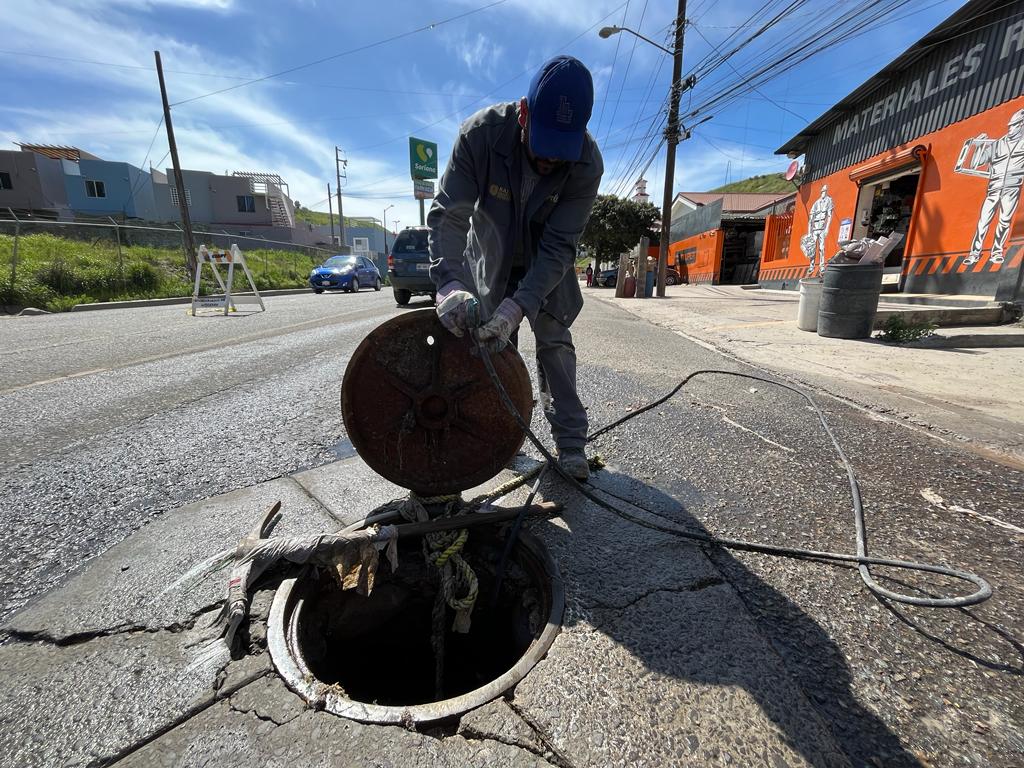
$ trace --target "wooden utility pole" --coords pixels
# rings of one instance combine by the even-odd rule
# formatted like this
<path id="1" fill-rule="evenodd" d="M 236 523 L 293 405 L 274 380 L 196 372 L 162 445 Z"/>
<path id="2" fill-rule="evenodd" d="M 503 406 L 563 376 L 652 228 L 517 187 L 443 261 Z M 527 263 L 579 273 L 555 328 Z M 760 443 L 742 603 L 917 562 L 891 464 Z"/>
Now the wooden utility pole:
<path id="1" fill-rule="evenodd" d="M 344 252 L 345 244 L 345 222 L 343 214 L 341 186 L 341 175 L 340 171 L 342 163 L 347 166 L 347 160 L 340 159 L 340 150 L 336 145 L 335 149 L 336 155 L 336 174 L 337 186 L 336 190 L 339 221 L 339 236 L 340 249 Z"/>
<path id="2" fill-rule="evenodd" d="M 617 278 L 615 289 L 615 297 L 620 298 L 625 297 L 625 283 L 628 271 L 628 266 L 630 257 L 630 253 L 621 253 L 619 260 Z"/>
<path id="3" fill-rule="evenodd" d="M 327 199 L 329 207 L 329 216 L 331 232 L 331 244 L 333 248 L 335 242 L 334 238 L 335 236 L 333 210 L 331 196 L 332 195 L 329 183 L 327 185 L 328 197 Z"/>
<path id="4" fill-rule="evenodd" d="M 636 281 L 635 298 L 647 298 L 646 289 L 647 263 L 648 259 L 647 253 L 648 251 L 649 241 L 647 237 L 642 237 L 638 246 L 635 271 Z"/>
<path id="5" fill-rule="evenodd" d="M 681 81 L 684 30 L 686 22 L 686 0 L 678 0 L 673 52 L 673 71 L 671 84 L 668 122 L 665 132 L 667 143 L 665 180 L 658 265 L 657 290 L 658 297 L 665 297 L 667 269 L 667 262 L 671 223 L 671 213 L 673 198 L 676 146 L 679 140 L 679 104 L 683 85 Z"/>
<path id="6" fill-rule="evenodd" d="M 169 104 L 162 67 L 160 52 L 155 50 L 155 60 L 161 93 L 164 115 L 164 123 L 166 129 L 175 180 L 175 186 L 178 198 L 180 215 L 184 233 L 186 257 L 186 266 L 191 278 L 195 277 L 197 265 L 197 254 L 194 241 L 187 197 L 174 135 Z"/>

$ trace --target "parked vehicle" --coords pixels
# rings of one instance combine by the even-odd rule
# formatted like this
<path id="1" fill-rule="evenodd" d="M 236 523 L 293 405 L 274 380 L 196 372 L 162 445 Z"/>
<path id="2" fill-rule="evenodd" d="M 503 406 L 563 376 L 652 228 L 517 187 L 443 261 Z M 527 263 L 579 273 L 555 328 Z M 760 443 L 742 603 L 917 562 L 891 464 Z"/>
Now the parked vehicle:
<path id="1" fill-rule="evenodd" d="M 617 283 L 618 268 L 601 271 L 594 282 L 605 287 L 614 288 Z M 667 267 L 666 276 L 666 285 L 674 285 L 679 284 L 680 280 L 679 275 L 676 269 L 672 267 Z"/>
<path id="2" fill-rule="evenodd" d="M 355 255 L 336 255 L 330 257 L 321 265 L 313 269 L 309 278 L 310 285 L 315 293 L 319 294 L 327 290 L 343 290 L 355 293 L 364 287 L 373 287 L 375 291 L 380 291 L 383 283 L 380 273 L 373 261 L 366 257 Z"/>
<path id="3" fill-rule="evenodd" d="M 433 300 L 436 296 L 436 288 L 429 276 L 428 227 L 407 227 L 398 234 L 388 257 L 388 275 L 392 285 L 395 299 L 398 305 L 407 305 L 413 295 L 429 295 Z"/>

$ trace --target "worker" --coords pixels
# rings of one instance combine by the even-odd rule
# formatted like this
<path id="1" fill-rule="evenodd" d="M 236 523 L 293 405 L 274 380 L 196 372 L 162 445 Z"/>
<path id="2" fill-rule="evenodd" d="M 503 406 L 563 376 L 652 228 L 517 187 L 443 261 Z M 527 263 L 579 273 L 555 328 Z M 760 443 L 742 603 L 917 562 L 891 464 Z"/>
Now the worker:
<path id="1" fill-rule="evenodd" d="M 576 355 L 570 330 L 584 303 L 575 268 L 577 245 L 590 216 L 603 172 L 603 160 L 593 137 L 585 130 L 594 106 L 592 74 L 578 59 L 560 55 L 546 62 L 533 78 L 526 96 L 517 102 L 500 103 L 481 110 L 463 122 L 426 222 L 429 228 L 430 276 L 437 288 L 437 313 L 442 324 L 457 337 L 470 333 L 493 352 L 518 341 L 518 328 L 525 317 L 535 334 L 542 403 L 552 431 L 560 466 L 576 479 L 585 480 L 590 474 L 584 450 L 588 426 L 587 415 L 576 390 Z M 478 308 L 481 324 L 473 329 L 474 307 Z"/>
<path id="2" fill-rule="evenodd" d="M 585 271 L 586 281 L 586 286 L 591 287 L 593 283 L 593 277 L 594 271 L 592 265 L 588 264 Z"/>

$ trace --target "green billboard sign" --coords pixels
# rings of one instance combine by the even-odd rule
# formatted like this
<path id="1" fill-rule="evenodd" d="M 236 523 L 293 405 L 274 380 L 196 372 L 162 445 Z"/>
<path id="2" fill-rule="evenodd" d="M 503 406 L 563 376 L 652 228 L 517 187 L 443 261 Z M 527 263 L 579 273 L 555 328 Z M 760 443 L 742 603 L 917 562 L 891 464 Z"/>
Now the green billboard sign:
<path id="1" fill-rule="evenodd" d="M 438 179 L 437 144 L 410 136 L 409 144 L 410 150 L 410 170 L 412 179 Z"/>

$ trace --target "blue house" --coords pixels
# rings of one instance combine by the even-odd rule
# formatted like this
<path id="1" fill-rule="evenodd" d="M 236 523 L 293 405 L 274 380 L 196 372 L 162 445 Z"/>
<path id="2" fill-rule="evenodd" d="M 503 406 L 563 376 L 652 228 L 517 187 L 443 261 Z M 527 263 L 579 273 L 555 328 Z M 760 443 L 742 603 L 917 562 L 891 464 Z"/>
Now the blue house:
<path id="1" fill-rule="evenodd" d="M 152 180 L 149 173 L 128 163 L 81 157 L 78 161 L 62 160 L 68 205 L 77 214 L 104 216 L 117 216 L 153 220 L 157 216 Z"/>

